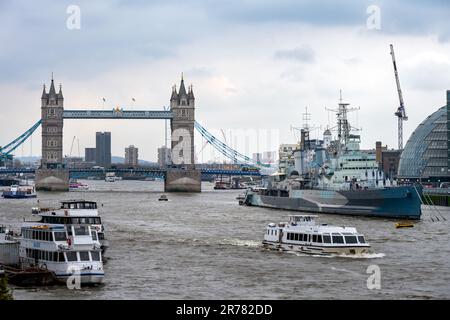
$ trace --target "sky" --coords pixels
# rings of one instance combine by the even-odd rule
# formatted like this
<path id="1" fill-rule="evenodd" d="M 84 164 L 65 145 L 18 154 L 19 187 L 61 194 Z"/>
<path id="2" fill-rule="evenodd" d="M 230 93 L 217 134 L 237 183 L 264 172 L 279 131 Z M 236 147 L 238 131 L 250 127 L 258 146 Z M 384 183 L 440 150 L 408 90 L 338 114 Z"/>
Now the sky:
<path id="1" fill-rule="evenodd" d="M 323 131 L 335 125 L 335 114 L 325 109 L 336 109 L 341 89 L 343 99 L 359 110 L 349 114 L 350 123 L 361 130 L 362 148 L 373 148 L 377 140 L 394 149 L 397 145 L 397 120 L 394 114 L 399 104 L 389 46 L 394 45 L 408 120 L 404 125 L 404 143 L 420 122 L 446 103 L 446 90 L 450 88 L 450 2 L 409 0 L 385 1 L 280 0 L 274 1 L 246 0 L 174 0 L 156 1 L 142 0 L 50 1 L 0 0 L 0 145 L 5 145 L 33 125 L 40 118 L 40 100 L 43 84 L 49 85 L 52 72 L 57 85 L 62 84 L 65 109 L 110 109 L 123 105 L 126 109 L 161 110 L 168 105 L 172 86 L 179 83 L 182 72 L 187 85 L 193 85 L 196 102 L 196 120 L 218 137 L 246 155 L 276 149 L 280 143 L 295 143 L 307 107 L 312 138 L 321 138 Z M 132 144 L 138 147 L 141 159 L 156 161 L 158 148 L 164 144 L 164 120 L 66 120 L 64 124 L 64 154 L 69 154 L 74 136 L 76 142 L 71 155 L 84 155 L 84 147 L 95 147 L 95 131 L 112 131 L 112 155 L 123 156 L 125 147 Z M 197 161 L 223 160 L 197 133 L 195 137 Z M 40 155 L 40 129 L 31 140 L 15 153 L 19 156 Z"/>

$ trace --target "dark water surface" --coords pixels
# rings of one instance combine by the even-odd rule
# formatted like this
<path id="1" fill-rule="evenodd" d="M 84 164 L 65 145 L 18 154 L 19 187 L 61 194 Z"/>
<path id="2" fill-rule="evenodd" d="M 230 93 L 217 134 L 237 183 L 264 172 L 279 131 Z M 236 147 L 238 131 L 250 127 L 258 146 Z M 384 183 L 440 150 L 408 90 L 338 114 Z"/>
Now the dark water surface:
<path id="1" fill-rule="evenodd" d="M 157 202 L 163 188 L 163 182 L 125 181 L 107 183 L 100 181 L 84 181 L 90 185 L 89 191 L 64 193 L 38 193 L 41 204 L 56 204 L 60 199 L 80 199 L 93 200 L 103 205 L 99 210 L 104 222 L 110 245 L 105 266 L 106 277 L 103 286 L 78 290 L 68 290 L 64 285 L 45 288 L 14 288 L 14 298 L 19 299 L 367 299 L 432 299 L 450 298 L 450 242 L 448 222 L 436 223 L 425 217 L 412 228 L 395 230 L 395 221 L 390 220 L 323 215 L 319 215 L 319 222 L 335 225 L 355 226 L 371 244 L 374 254 L 357 258 L 331 257 L 318 257 L 262 250 L 261 244 L 266 223 L 286 220 L 287 211 L 239 206 L 235 199 L 239 191 L 214 191 L 210 183 L 204 183 L 202 194 L 168 194 L 170 202 Z M 6 224 L 18 230 L 23 217 L 31 218 L 31 207 L 36 206 L 36 199 L 10 200 L 0 198 L 0 224 Z M 366 269 L 371 265 L 378 265 L 381 271 L 381 289 L 368 290 Z"/>

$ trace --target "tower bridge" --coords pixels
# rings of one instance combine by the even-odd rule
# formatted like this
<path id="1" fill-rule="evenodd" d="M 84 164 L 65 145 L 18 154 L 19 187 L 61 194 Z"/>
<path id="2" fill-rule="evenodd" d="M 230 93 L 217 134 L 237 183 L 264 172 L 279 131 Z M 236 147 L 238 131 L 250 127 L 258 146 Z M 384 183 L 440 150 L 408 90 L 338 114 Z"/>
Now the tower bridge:
<path id="1" fill-rule="evenodd" d="M 44 84 L 41 100 L 41 119 L 26 132 L 10 143 L 0 149 L 0 158 L 10 156 L 14 150 L 30 137 L 38 127 L 42 125 L 42 154 L 41 165 L 36 171 L 36 190 L 59 191 L 68 191 L 70 172 L 75 173 L 74 169 L 66 169 L 63 160 L 63 134 L 64 120 L 79 119 L 163 119 L 170 120 L 172 157 L 173 165 L 164 170 L 147 169 L 165 177 L 165 192 L 201 192 L 201 174 L 259 175 L 259 173 L 235 170 L 230 171 L 224 170 L 199 170 L 194 163 L 194 128 L 196 128 L 209 143 L 227 157 L 245 164 L 262 165 L 254 162 L 248 157 L 232 149 L 212 135 L 203 127 L 195 121 L 195 99 L 192 85 L 187 91 L 182 77 L 178 92 L 174 85 L 171 93 L 169 110 L 129 110 L 125 107 L 117 107 L 111 110 L 90 110 L 86 108 L 64 110 L 64 98 L 61 84 L 57 93 L 52 76 L 48 93 Z M 31 173 L 35 169 L 1 169 L 0 173 Z"/>

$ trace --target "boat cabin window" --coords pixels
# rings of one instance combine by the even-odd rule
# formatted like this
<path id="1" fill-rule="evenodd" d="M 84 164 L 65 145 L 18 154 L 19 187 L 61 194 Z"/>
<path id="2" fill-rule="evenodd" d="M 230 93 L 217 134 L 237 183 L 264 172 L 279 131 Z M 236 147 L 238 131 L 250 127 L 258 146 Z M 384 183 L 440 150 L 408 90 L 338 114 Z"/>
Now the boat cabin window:
<path id="1" fill-rule="evenodd" d="M 344 242 L 343 236 L 342 235 L 333 233 L 332 236 L 333 243 L 343 244 Z"/>
<path id="2" fill-rule="evenodd" d="M 89 228 L 84 226 L 76 226 L 78 227 L 74 227 L 75 235 L 81 236 L 82 235 L 89 235 Z"/>
<path id="3" fill-rule="evenodd" d="M 318 242 L 317 239 L 317 235 L 312 235 L 312 242 Z"/>
<path id="4" fill-rule="evenodd" d="M 348 244 L 356 244 L 357 242 L 357 237 L 352 235 L 353 236 L 347 236 L 346 234 L 345 238 L 345 242 Z"/>
<path id="5" fill-rule="evenodd" d="M 100 240 L 104 240 L 104 235 L 105 234 L 101 233 L 96 234 L 98 235 L 98 239 Z"/>
<path id="6" fill-rule="evenodd" d="M 92 261 L 100 261 L 100 252 L 96 251 L 92 251 L 91 253 Z"/>
<path id="7" fill-rule="evenodd" d="M 55 232 L 54 235 L 55 241 L 66 241 L 66 233 L 64 232 Z"/>
<path id="8" fill-rule="evenodd" d="M 69 262 L 73 261 L 77 261 L 77 253 L 72 251 L 73 252 L 68 251 L 70 252 L 66 252 L 67 261 Z"/>
<path id="9" fill-rule="evenodd" d="M 61 253 L 50 251 L 42 251 L 42 250 L 26 248 L 26 254 L 27 258 L 34 259 L 57 262 L 65 262 L 63 253 L 61 251 Z"/>
<path id="10" fill-rule="evenodd" d="M 317 235 L 316 238 L 316 240 L 313 239 L 313 242 L 322 243 L 322 235 Z"/>
<path id="11" fill-rule="evenodd" d="M 89 256 L 89 252 L 87 251 L 80 251 L 79 253 L 80 257 L 80 261 L 90 261 Z"/>
<path id="12" fill-rule="evenodd" d="M 329 234 L 324 234 L 323 237 L 323 243 L 331 243 L 331 238 Z"/>
<path id="13" fill-rule="evenodd" d="M 97 204 L 92 202 L 63 202 L 61 206 L 62 209 L 97 209 Z"/>
<path id="14" fill-rule="evenodd" d="M 97 241 L 98 239 L 97 234 L 98 233 L 93 231 L 92 234 L 92 240 Z"/>
<path id="15" fill-rule="evenodd" d="M 359 243 L 365 243 L 365 241 L 364 236 L 358 236 L 358 239 Z"/>

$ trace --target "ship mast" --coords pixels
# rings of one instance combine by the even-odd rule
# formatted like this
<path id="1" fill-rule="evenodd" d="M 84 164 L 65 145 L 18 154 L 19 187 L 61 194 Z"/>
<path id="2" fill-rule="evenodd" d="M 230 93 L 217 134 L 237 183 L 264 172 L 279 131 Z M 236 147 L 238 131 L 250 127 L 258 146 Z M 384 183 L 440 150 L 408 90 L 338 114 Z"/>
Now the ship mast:
<path id="1" fill-rule="evenodd" d="M 326 110 L 335 112 L 337 117 L 337 125 L 330 130 L 337 130 L 338 134 L 337 138 L 338 144 L 338 150 L 340 151 L 342 147 L 346 145 L 348 141 L 350 134 L 351 130 L 357 131 L 357 128 L 351 126 L 348 120 L 347 114 L 350 112 L 359 110 L 361 108 L 350 108 L 350 103 L 344 103 L 342 97 L 342 90 L 340 90 L 340 97 L 337 109 L 330 109 L 326 108 Z"/>

